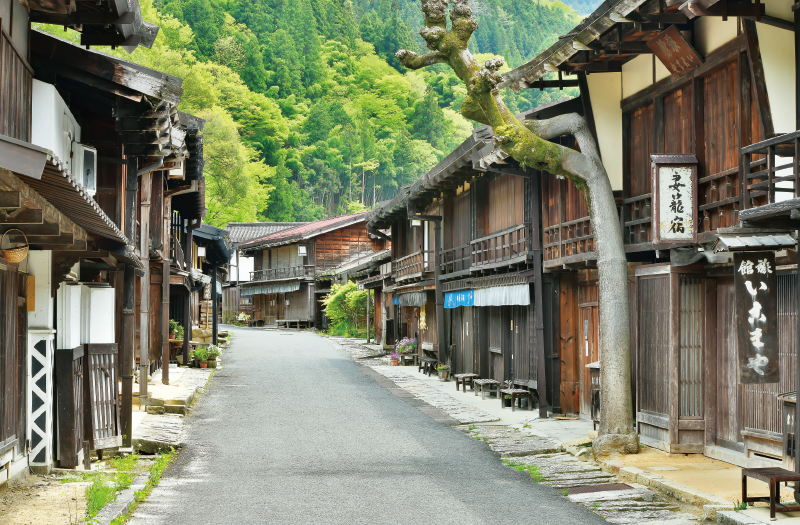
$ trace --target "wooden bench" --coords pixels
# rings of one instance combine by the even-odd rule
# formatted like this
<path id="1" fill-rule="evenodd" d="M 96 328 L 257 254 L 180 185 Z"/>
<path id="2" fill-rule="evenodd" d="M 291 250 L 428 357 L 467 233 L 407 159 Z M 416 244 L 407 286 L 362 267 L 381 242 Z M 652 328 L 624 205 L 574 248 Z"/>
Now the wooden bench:
<path id="1" fill-rule="evenodd" d="M 473 381 L 473 380 L 478 378 L 478 374 L 470 373 L 455 374 L 454 377 L 456 384 L 456 389 L 458 392 L 460 382 L 462 386 L 463 392 L 466 393 L 466 388 L 468 384 L 474 391 L 475 387 Z"/>
<path id="2" fill-rule="evenodd" d="M 485 396 L 486 390 L 488 387 L 490 395 L 494 389 L 495 394 L 499 396 L 497 392 L 499 388 L 499 382 L 493 379 L 473 379 L 472 383 L 475 396 L 477 396 L 479 389 L 481 392 L 481 396 L 485 401 Z"/>
<path id="3" fill-rule="evenodd" d="M 407 365 L 407 361 L 410 361 L 412 365 L 415 365 L 418 357 L 416 354 L 411 354 L 409 353 L 403 354 L 401 352 L 400 357 L 402 367 Z"/>
<path id="4" fill-rule="evenodd" d="M 435 367 L 439 360 L 435 358 L 422 356 L 418 358 L 418 371 L 421 371 L 429 376 L 430 376 Z"/>
<path id="5" fill-rule="evenodd" d="M 501 401 L 501 408 L 505 408 L 505 397 L 506 395 L 510 396 L 512 411 L 515 411 L 515 401 L 519 401 L 519 407 L 522 408 L 521 401 L 523 399 L 528 399 L 528 410 L 532 410 L 532 392 L 528 390 L 512 388 L 500 389 L 498 395 Z"/>
<path id="6" fill-rule="evenodd" d="M 777 505 L 780 499 L 780 483 L 796 482 L 800 482 L 800 474 L 782 468 L 774 467 L 768 468 L 748 468 L 742 469 L 742 503 L 763 502 L 768 502 L 770 507 L 770 520 L 775 521 L 776 509 L 782 512 L 791 512 L 800 511 L 800 505 L 783 505 L 779 507 Z M 769 497 L 747 497 L 747 478 L 749 477 L 769 484 Z"/>

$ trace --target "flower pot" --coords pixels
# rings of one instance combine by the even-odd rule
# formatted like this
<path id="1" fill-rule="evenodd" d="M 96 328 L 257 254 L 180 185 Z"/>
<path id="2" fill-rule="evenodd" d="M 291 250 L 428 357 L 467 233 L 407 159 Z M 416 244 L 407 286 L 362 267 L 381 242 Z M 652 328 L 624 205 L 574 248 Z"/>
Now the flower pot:
<path id="1" fill-rule="evenodd" d="M 183 355 L 178 354 L 180 355 L 176 355 L 176 361 L 178 365 L 183 365 Z"/>
<path id="2" fill-rule="evenodd" d="M 511 404 L 512 401 L 511 398 L 505 398 L 504 401 L 504 405 L 505 407 L 509 407 L 513 406 Z"/>
<path id="3" fill-rule="evenodd" d="M 175 334 L 173 333 L 169 333 L 169 339 L 174 340 L 175 338 Z"/>
<path id="4" fill-rule="evenodd" d="M 448 381 L 449 379 L 449 370 L 437 370 L 440 381 Z"/>
<path id="5" fill-rule="evenodd" d="M 399 359 L 392 359 L 390 360 L 391 366 L 398 366 L 399 364 Z"/>
<path id="6" fill-rule="evenodd" d="M 208 358 L 208 360 L 209 362 L 214 361 L 214 363 L 217 359 L 217 357 L 216 356 L 212 356 Z"/>
<path id="7" fill-rule="evenodd" d="M 192 367 L 196 367 L 195 368 L 199 367 L 199 363 L 197 359 L 192 359 Z"/>
<path id="8" fill-rule="evenodd" d="M 208 362 L 206 361 L 201 361 L 200 364 L 200 368 L 207 368 L 208 366 Z"/>

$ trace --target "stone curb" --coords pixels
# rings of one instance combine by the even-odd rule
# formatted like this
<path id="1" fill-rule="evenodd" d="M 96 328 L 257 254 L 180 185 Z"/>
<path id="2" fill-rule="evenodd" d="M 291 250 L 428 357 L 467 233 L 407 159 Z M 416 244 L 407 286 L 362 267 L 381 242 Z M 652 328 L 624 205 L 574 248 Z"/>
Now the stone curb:
<path id="1" fill-rule="evenodd" d="M 732 511 L 735 507 L 734 503 L 715 495 L 686 485 L 675 481 L 669 480 L 658 474 L 653 473 L 634 467 L 625 467 L 622 463 L 610 460 L 601 463 L 602 470 L 616 475 L 620 480 L 630 483 L 636 483 L 650 488 L 681 502 L 697 507 L 703 507 L 703 520 L 713 520 L 724 511 Z"/>
<path id="2" fill-rule="evenodd" d="M 136 492 L 144 489 L 149 478 L 149 472 L 141 474 L 135 478 L 130 487 L 124 490 L 118 494 L 116 500 L 106 505 L 97 515 L 94 522 L 100 525 L 109 525 L 115 519 L 127 513 L 132 505 L 135 501 Z"/>
<path id="3" fill-rule="evenodd" d="M 723 525 L 763 525 L 763 522 L 746 515 L 730 510 L 726 511 L 720 511 L 716 513 L 717 523 Z"/>

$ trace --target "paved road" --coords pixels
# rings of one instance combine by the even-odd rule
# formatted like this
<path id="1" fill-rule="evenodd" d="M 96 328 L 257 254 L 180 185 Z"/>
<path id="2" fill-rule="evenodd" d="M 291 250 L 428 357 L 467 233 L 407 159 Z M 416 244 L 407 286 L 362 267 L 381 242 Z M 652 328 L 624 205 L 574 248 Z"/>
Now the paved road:
<path id="1" fill-rule="evenodd" d="M 437 422 L 375 383 L 347 354 L 319 335 L 295 332 L 269 332 L 253 329 L 235 329 L 234 346 L 225 354 L 224 369 L 215 375 L 207 394 L 200 397 L 190 418 L 189 444 L 147 500 L 139 507 L 131 524 L 371 524 L 525 524 L 570 525 L 604 523 L 601 518 L 564 498 L 558 491 L 533 483 L 528 475 L 502 465 L 486 445 L 449 426 Z"/>

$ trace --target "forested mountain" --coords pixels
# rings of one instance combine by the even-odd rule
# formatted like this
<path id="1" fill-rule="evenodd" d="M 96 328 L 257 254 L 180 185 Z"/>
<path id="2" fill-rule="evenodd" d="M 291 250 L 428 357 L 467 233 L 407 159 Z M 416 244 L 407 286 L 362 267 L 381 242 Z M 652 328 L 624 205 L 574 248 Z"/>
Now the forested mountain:
<path id="1" fill-rule="evenodd" d="M 273 220 L 278 221 L 309 220 L 370 207 L 374 201 L 393 197 L 398 188 L 415 180 L 467 137 L 473 126 L 459 115 L 466 92 L 460 81 L 444 66 L 408 73 L 393 57 L 400 48 L 425 51 L 417 31 L 423 26 L 418 0 L 157 0 L 140 0 L 144 18 L 162 27 L 153 49 L 138 48 L 131 56 L 118 49 L 112 53 L 183 78 L 185 93 L 180 108 L 208 120 L 205 131 L 208 222 L 219 226 L 231 221 Z M 565 34 L 580 20 L 574 11 L 561 2 L 544 0 L 476 0 L 472 1 L 480 26 L 471 43 L 481 62 L 492 54 L 504 56 L 512 67 L 524 62 Z M 564 96 L 556 90 L 527 90 L 519 94 L 508 92 L 507 103 L 518 112 Z M 77 34 L 46 26 L 40 29 L 75 40 Z"/>

